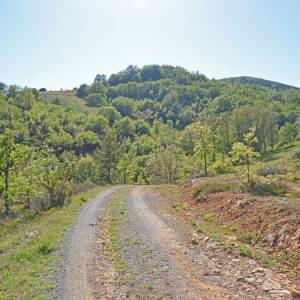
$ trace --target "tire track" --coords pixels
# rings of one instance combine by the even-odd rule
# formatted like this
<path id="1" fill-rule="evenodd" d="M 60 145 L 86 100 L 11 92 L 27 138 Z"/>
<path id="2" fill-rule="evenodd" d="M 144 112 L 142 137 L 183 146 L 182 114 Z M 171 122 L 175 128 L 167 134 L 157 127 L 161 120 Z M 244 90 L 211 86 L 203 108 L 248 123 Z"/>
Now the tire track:
<path id="1" fill-rule="evenodd" d="M 95 233 L 94 226 L 98 220 L 102 217 L 102 213 L 107 203 L 114 193 L 120 190 L 120 187 L 114 187 L 101 193 L 85 205 L 77 217 L 75 224 L 67 234 L 64 244 L 64 248 L 62 256 L 62 265 L 58 280 L 58 299 L 63 300 L 78 300 L 93 299 L 90 283 L 90 276 L 93 264 L 94 254 L 92 244 L 95 237 Z"/>

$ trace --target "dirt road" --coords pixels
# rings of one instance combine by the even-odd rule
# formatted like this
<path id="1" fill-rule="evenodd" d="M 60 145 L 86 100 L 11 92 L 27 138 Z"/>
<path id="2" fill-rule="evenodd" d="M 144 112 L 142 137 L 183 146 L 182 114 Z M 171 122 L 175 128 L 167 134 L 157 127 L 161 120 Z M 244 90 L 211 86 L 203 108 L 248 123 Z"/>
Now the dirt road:
<path id="1" fill-rule="evenodd" d="M 101 194 L 86 205 L 78 217 L 77 223 L 69 234 L 65 244 L 65 252 L 58 299 L 200 299 L 291 299 L 289 291 L 272 281 L 275 275 L 271 271 L 259 267 L 256 262 L 248 258 L 234 258 L 224 252 L 200 234 L 193 231 L 192 227 L 170 213 L 166 208 L 168 204 L 164 203 L 144 187 L 134 187 L 130 188 L 113 188 Z M 274 290 L 273 294 L 267 293 L 269 288 Z M 266 289 L 261 287 L 266 283 Z"/>

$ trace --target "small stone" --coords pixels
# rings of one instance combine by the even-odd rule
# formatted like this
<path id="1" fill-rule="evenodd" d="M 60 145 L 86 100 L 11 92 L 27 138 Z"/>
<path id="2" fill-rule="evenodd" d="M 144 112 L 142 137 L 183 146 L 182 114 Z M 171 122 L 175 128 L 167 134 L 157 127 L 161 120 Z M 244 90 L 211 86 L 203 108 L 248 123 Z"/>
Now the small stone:
<path id="1" fill-rule="evenodd" d="M 209 237 L 205 237 L 204 240 L 204 242 L 207 242 L 209 239 Z"/>
<path id="2" fill-rule="evenodd" d="M 209 246 L 208 244 L 208 249 L 215 250 L 216 250 L 219 248 L 215 245 L 217 244 L 210 244 Z"/>
<path id="3" fill-rule="evenodd" d="M 300 290 L 293 288 L 290 289 L 291 295 L 292 297 L 296 298 L 300 298 Z"/>
<path id="4" fill-rule="evenodd" d="M 262 278 L 257 278 L 255 281 L 256 284 L 262 284 L 264 281 L 264 279 Z"/>
<path id="5" fill-rule="evenodd" d="M 259 267 L 255 268 L 252 272 L 253 273 L 265 273 L 265 270 L 263 268 Z"/>
<path id="6" fill-rule="evenodd" d="M 198 245 L 198 240 L 197 239 L 193 237 L 191 240 L 191 244 L 196 245 Z"/>
<path id="7" fill-rule="evenodd" d="M 221 274 L 221 270 L 218 268 L 216 268 L 212 270 L 212 275 L 216 275 L 217 276 Z"/>
<path id="8" fill-rule="evenodd" d="M 268 293 L 273 297 L 278 298 L 278 297 L 280 298 L 290 296 L 290 292 L 286 290 L 270 290 Z"/>
<path id="9" fill-rule="evenodd" d="M 265 281 L 262 286 L 262 289 L 266 291 L 276 290 L 281 289 L 281 285 L 279 283 L 271 281 Z"/>
<path id="10" fill-rule="evenodd" d="M 246 278 L 245 281 L 251 284 L 255 282 L 255 278 L 251 277 L 250 278 Z"/>

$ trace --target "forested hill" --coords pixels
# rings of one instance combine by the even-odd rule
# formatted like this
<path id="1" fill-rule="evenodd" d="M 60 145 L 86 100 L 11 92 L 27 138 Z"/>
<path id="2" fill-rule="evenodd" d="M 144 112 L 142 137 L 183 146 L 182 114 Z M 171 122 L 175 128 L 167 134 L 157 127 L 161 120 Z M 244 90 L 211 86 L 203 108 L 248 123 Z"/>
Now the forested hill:
<path id="1" fill-rule="evenodd" d="M 240 76 L 238 77 L 233 77 L 221 79 L 222 80 L 233 84 L 237 84 L 260 85 L 267 88 L 273 89 L 277 91 L 284 91 L 290 89 L 298 89 L 300 88 L 289 85 L 260 78 L 251 77 L 247 76 Z"/>
<path id="2" fill-rule="evenodd" d="M 236 162 L 232 161 L 232 151 L 245 143 L 244 136 L 252 136 L 251 147 L 258 153 L 263 154 L 294 141 L 298 137 L 300 106 L 300 91 L 296 89 L 278 91 L 258 85 L 237 85 L 221 80 L 211 80 L 198 72 L 190 72 L 180 67 L 150 65 L 140 68 L 130 66 L 124 70 L 107 77 L 99 73 L 92 84 L 83 84 L 70 91 L 48 92 L 44 89 L 24 88 L 0 84 L 0 179 L 0 205 L 4 205 L 6 213 L 10 212 L 16 200 L 30 208 L 33 199 L 42 208 L 62 205 L 72 190 L 72 185 L 88 182 L 100 184 L 111 183 L 173 183 L 180 182 L 195 174 L 214 174 L 229 171 Z M 5 185 L 5 176 L 9 176 L 10 185 Z"/>

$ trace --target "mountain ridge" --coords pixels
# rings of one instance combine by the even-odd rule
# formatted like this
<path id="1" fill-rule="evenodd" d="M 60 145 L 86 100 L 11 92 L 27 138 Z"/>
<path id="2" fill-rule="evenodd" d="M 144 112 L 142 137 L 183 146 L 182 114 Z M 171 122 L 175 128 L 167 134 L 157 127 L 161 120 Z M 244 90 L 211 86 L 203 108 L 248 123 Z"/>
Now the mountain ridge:
<path id="1" fill-rule="evenodd" d="M 273 89 L 277 91 L 284 91 L 290 89 L 299 89 L 299 87 L 294 86 L 275 81 L 257 77 L 247 76 L 238 76 L 234 77 L 228 77 L 220 79 L 218 80 L 228 82 L 234 84 L 239 84 L 243 85 L 247 84 L 252 85 L 259 85 L 263 86 L 267 88 Z"/>

